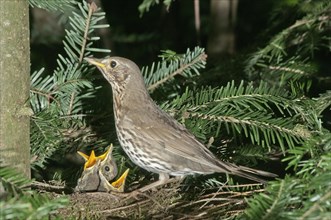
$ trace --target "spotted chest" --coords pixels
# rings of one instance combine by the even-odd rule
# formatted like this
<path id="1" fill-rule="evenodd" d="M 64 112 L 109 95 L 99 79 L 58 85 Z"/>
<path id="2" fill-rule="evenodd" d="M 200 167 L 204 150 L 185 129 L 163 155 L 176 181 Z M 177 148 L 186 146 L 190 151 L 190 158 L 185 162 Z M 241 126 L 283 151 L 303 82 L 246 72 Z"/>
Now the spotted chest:
<path id="1" fill-rule="evenodd" d="M 172 168 L 171 164 L 163 162 L 161 158 L 156 158 L 155 156 L 151 156 L 151 152 L 148 150 L 152 147 L 147 143 L 140 137 L 134 134 L 131 130 L 122 128 L 120 126 L 116 126 L 117 128 L 117 135 L 120 143 L 123 149 L 128 156 L 132 162 L 148 171 L 156 173 L 171 173 L 173 169 Z"/>

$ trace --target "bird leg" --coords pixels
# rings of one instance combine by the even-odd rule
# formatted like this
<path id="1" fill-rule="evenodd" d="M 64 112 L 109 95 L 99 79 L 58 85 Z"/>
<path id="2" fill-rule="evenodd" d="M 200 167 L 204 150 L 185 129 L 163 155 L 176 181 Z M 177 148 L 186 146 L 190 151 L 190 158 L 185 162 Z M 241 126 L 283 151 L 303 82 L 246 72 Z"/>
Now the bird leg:
<path id="1" fill-rule="evenodd" d="M 169 182 L 170 182 L 170 178 L 168 174 L 163 173 L 159 173 L 159 177 L 158 181 L 156 181 L 152 183 L 137 190 L 137 191 L 142 192 L 148 191 L 148 190 L 156 188 L 158 186 L 163 185 Z"/>
<path id="2" fill-rule="evenodd" d="M 149 197 L 143 192 L 145 192 L 149 190 L 154 189 L 158 186 L 166 184 L 172 182 L 176 178 L 170 179 L 169 175 L 164 173 L 159 173 L 159 179 L 156 181 L 148 185 L 141 188 L 135 190 L 129 193 L 128 194 L 128 198 L 133 198 L 137 200 L 138 200 L 138 196 L 141 195 L 147 197 Z"/>

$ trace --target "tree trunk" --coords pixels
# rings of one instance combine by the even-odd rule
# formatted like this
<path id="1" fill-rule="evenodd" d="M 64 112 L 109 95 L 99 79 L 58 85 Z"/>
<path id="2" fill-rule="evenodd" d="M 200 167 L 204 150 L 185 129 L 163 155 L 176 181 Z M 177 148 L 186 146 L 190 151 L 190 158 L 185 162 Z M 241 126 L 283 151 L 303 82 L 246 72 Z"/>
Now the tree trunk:
<path id="1" fill-rule="evenodd" d="M 235 25 L 237 13 L 238 0 L 211 0 L 210 6 L 211 10 L 211 28 L 207 46 L 208 57 L 215 57 L 219 55 L 226 54 L 235 54 Z"/>
<path id="2" fill-rule="evenodd" d="M 30 120 L 29 116 L 30 112 L 29 107 L 30 66 L 29 28 L 29 7 L 28 0 L 7 0 L 1 1 L 0 8 L 0 99 L 0 166 L 9 166 L 14 167 L 28 177 L 30 177 Z"/>

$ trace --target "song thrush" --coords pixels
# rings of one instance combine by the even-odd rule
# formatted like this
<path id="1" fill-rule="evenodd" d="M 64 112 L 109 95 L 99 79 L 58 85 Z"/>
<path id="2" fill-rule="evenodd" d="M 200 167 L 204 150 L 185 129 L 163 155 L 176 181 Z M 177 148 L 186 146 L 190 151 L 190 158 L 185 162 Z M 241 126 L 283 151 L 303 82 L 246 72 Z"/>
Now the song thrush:
<path id="1" fill-rule="evenodd" d="M 100 183 L 100 178 L 98 174 L 98 166 L 95 166 L 95 163 L 94 165 L 87 168 L 83 170 L 83 171 L 80 178 L 78 180 L 75 189 L 76 192 L 89 192 L 98 191 L 98 190 Z M 97 162 L 100 163 L 100 161 Z"/>
<path id="2" fill-rule="evenodd" d="M 77 153 L 83 157 L 85 161 L 84 168 L 83 172 L 78 180 L 77 185 L 74 191 L 83 192 L 95 191 L 108 192 L 112 191 L 117 192 L 124 192 L 125 183 L 129 170 L 128 168 L 116 181 L 112 182 L 112 181 L 116 176 L 118 172 L 117 170 L 117 166 L 113 158 L 112 153 L 113 147 L 114 146 L 110 145 L 107 151 L 103 154 L 97 157 L 95 155 L 94 150 L 92 150 L 90 156 L 78 151 Z"/>
<path id="3" fill-rule="evenodd" d="M 145 191 L 168 182 L 170 176 L 183 176 L 193 174 L 227 173 L 264 183 L 265 181 L 257 176 L 277 177 L 271 173 L 233 164 L 225 161 L 220 161 L 181 124 L 158 107 L 151 98 L 145 86 L 141 71 L 135 63 L 125 58 L 117 57 L 104 58 L 106 59 L 85 58 L 85 60 L 96 66 L 111 85 L 113 96 L 113 106 L 117 136 L 122 147 L 131 160 L 137 165 L 151 172 L 159 173 L 159 180 L 141 189 L 141 191 Z"/>
<path id="4" fill-rule="evenodd" d="M 96 158 L 94 150 L 92 150 L 90 156 L 87 155 L 79 151 L 77 153 L 84 158 L 85 162 L 84 166 L 84 170 L 85 170 L 90 167 L 94 166 L 97 160 L 101 161 L 99 170 L 100 170 L 107 179 L 109 181 L 113 180 L 116 176 L 118 172 L 116 163 L 115 162 L 112 155 L 113 147 L 112 143 L 106 152 L 97 157 Z"/>

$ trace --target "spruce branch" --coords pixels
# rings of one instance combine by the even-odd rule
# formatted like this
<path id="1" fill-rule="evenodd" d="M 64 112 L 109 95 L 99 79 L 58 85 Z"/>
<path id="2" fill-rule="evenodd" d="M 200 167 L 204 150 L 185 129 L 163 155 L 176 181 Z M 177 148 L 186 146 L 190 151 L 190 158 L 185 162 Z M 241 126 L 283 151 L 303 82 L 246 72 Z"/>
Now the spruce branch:
<path id="1" fill-rule="evenodd" d="M 98 88 L 93 85 L 90 75 L 92 68 L 86 65 L 81 63 L 84 56 L 88 56 L 90 51 L 105 52 L 109 53 L 109 50 L 94 48 L 92 43 L 100 39 L 96 37 L 92 37 L 88 38 L 87 35 L 100 28 L 108 27 L 108 25 L 99 25 L 98 22 L 104 18 L 105 13 L 99 12 L 95 3 L 88 4 L 84 1 L 81 3 L 75 3 L 77 10 L 71 12 L 69 19 L 70 29 L 65 30 L 66 36 L 63 42 L 65 55 L 58 54 L 57 64 L 58 65 L 53 74 L 44 76 L 42 69 L 33 73 L 31 77 L 30 102 L 35 115 L 32 117 L 31 130 L 31 144 L 32 154 L 39 158 L 33 163 L 43 167 L 47 158 L 51 157 L 57 149 L 63 148 L 62 143 L 67 141 L 63 135 L 64 130 L 73 128 L 76 129 L 80 126 L 84 125 L 85 116 L 84 109 L 88 108 L 83 100 L 94 97 L 94 93 Z"/>
<path id="2" fill-rule="evenodd" d="M 320 115 L 327 109 L 331 107 L 331 91 L 327 91 L 324 93 L 320 94 L 320 97 L 312 99 L 314 100 L 314 104 L 313 109 Z"/>
<path id="3" fill-rule="evenodd" d="M 59 106 L 60 104 L 60 102 L 55 99 L 53 95 L 49 93 L 45 93 L 44 91 L 40 91 L 36 89 L 31 88 L 30 91 L 30 93 L 36 94 L 42 96 L 44 96 L 48 101 L 49 104 L 50 102 L 51 101 L 55 101 Z M 36 113 L 36 108 L 35 111 Z"/>
<path id="4" fill-rule="evenodd" d="M 301 70 L 287 67 L 275 66 L 268 66 L 267 68 L 271 69 L 269 70 L 274 70 L 287 72 L 297 74 L 299 74 L 303 76 L 307 76 L 311 75 L 311 74 Z"/>
<path id="5" fill-rule="evenodd" d="M 185 121 L 194 121 L 199 124 L 200 130 L 206 130 L 210 132 L 216 132 L 214 137 L 219 134 L 219 129 L 211 130 L 210 125 L 216 123 L 220 126 L 225 126 L 227 132 L 233 134 L 243 134 L 251 139 L 251 143 L 261 145 L 269 148 L 276 143 L 279 144 L 283 152 L 286 152 L 287 147 L 292 148 L 297 144 L 311 137 L 313 133 L 319 126 L 317 113 L 313 108 L 314 103 L 309 101 L 306 102 L 297 97 L 292 95 L 280 88 L 267 86 L 268 84 L 261 82 L 260 85 L 255 87 L 249 83 L 246 87 L 242 81 L 240 85 L 235 86 L 234 82 L 230 82 L 226 86 L 219 88 L 206 88 L 191 90 L 187 89 L 183 94 L 178 96 L 170 102 L 163 103 L 163 109 Z"/>
<path id="6" fill-rule="evenodd" d="M 195 64 L 202 61 L 205 62 L 207 55 L 203 53 L 197 57 L 189 63 L 185 64 L 183 64 L 175 71 L 170 74 L 164 78 L 158 81 L 148 87 L 148 90 L 152 91 L 162 84 L 169 80 L 170 79 L 175 77 L 176 75 L 181 74 L 187 69 L 188 69 Z"/>
<path id="7" fill-rule="evenodd" d="M 31 180 L 30 180 L 22 174 L 20 173 L 15 169 L 10 167 L 2 166 L 2 164 L 1 163 L 0 170 L 0 182 L 3 187 L 4 187 L 6 192 L 8 193 L 12 196 L 17 196 L 18 194 L 22 194 L 24 188 L 27 184 L 31 183 Z M 1 193 L 3 193 L 4 192 L 0 192 Z M 0 195 L 1 198 L 1 194 Z"/>
<path id="8" fill-rule="evenodd" d="M 190 117 L 195 117 L 206 120 L 213 121 L 221 123 L 226 123 L 227 128 L 229 124 L 232 128 L 231 131 L 236 131 L 240 133 L 243 131 L 246 137 L 250 137 L 253 144 L 256 143 L 269 147 L 273 144 L 276 144 L 276 140 L 280 145 L 284 154 L 286 150 L 284 139 L 286 140 L 287 145 L 291 148 L 293 148 L 295 144 L 300 142 L 299 140 L 308 138 L 304 133 L 298 132 L 294 129 L 287 128 L 285 124 L 280 124 L 282 120 L 276 119 L 266 118 L 262 118 L 261 122 L 256 116 L 249 119 L 243 119 L 247 117 L 240 118 L 240 116 L 235 117 L 233 116 L 218 116 L 199 113 L 188 113 Z M 260 137 L 260 132 L 263 136 L 263 138 Z M 228 127 L 228 133 L 230 130 Z"/>
<path id="9" fill-rule="evenodd" d="M 76 0 L 54 0 L 50 1 L 36 0 L 29 0 L 29 3 L 31 7 L 36 7 L 51 11 L 58 11 L 58 10 L 63 12 L 67 10 L 74 9 L 75 3 L 76 5 Z"/>
<path id="10" fill-rule="evenodd" d="M 319 213 L 321 206 L 322 202 L 323 203 L 331 200 L 331 192 L 326 193 L 324 196 L 323 196 L 315 203 L 305 212 L 303 214 L 300 218 L 297 219 L 303 220 L 308 219 L 313 213 L 314 212 L 318 211 Z"/>
<path id="11" fill-rule="evenodd" d="M 4 191 L 2 190 L 0 194 L 0 205 L 1 209 L 0 214 L 0 219 L 43 219 L 47 217 L 54 211 L 65 206 L 69 202 L 65 197 L 61 197 L 56 199 L 51 199 L 44 195 L 41 195 L 38 193 L 29 189 L 32 182 L 31 180 L 15 170 L 15 168 L 7 167 L 0 165 L 0 184 L 4 187 Z"/>
<path id="12" fill-rule="evenodd" d="M 308 2 L 309 7 L 304 7 L 305 16 L 298 20 L 293 24 L 289 26 L 273 37 L 269 43 L 263 48 L 256 52 L 248 59 L 245 71 L 250 77 L 260 76 L 262 80 L 268 81 L 272 84 L 278 84 L 282 86 L 286 85 L 288 81 L 302 81 L 302 83 L 306 83 L 307 79 L 319 72 L 314 62 L 313 62 L 315 51 L 329 50 L 328 35 L 330 24 L 330 16 L 329 11 L 331 7 L 331 3 L 324 1 Z"/>
<path id="13" fill-rule="evenodd" d="M 81 63 L 84 57 L 85 48 L 86 48 L 87 39 L 89 31 L 92 14 L 97 10 L 97 5 L 93 2 L 90 4 L 88 4 L 89 6 L 88 14 L 86 22 L 86 26 L 85 28 L 83 40 L 82 44 L 81 49 L 79 60 L 79 63 Z"/>
<path id="14" fill-rule="evenodd" d="M 163 59 L 163 61 L 156 63 L 158 64 L 153 63 L 149 70 L 148 66 L 142 69 L 142 70 L 148 90 L 152 92 L 157 88 L 164 84 L 170 80 L 174 79 L 175 75 L 181 75 L 187 77 L 192 77 L 194 72 L 195 74 L 199 74 L 198 69 L 204 68 L 205 66 L 207 56 L 202 48 L 196 47 L 193 51 L 187 50 L 186 54 L 179 56 L 172 55 L 170 61 L 167 59 Z"/>
<path id="15" fill-rule="evenodd" d="M 0 219 L 50 219 L 52 215 L 52 217 L 56 218 L 58 214 L 57 214 L 59 209 L 66 207 L 69 201 L 66 197 L 52 198 L 48 196 L 42 195 L 36 192 L 19 197 L 13 198 L 7 201 L 0 201 L 1 212 L 0 213 Z"/>
<path id="16" fill-rule="evenodd" d="M 158 2 L 161 0 L 143 0 L 143 1 L 138 7 L 138 9 L 140 13 L 140 16 L 141 18 L 144 13 L 149 11 L 150 7 L 151 7 L 160 3 Z M 173 0 L 163 0 L 163 3 L 166 7 L 168 11 Z"/>
<path id="17" fill-rule="evenodd" d="M 281 181 L 278 186 L 277 192 L 275 196 L 271 199 L 270 197 L 265 194 L 260 194 L 267 198 L 270 202 L 270 204 L 268 208 L 261 219 L 266 220 L 270 218 L 273 218 L 280 208 L 279 206 L 284 202 L 282 202 L 284 195 L 285 193 L 286 195 L 285 189 L 286 189 L 284 185 L 285 185 L 285 181 Z"/>
<path id="18" fill-rule="evenodd" d="M 74 103 L 75 93 L 76 92 L 72 92 L 69 106 L 68 110 L 67 115 L 71 115 Z"/>
<path id="19" fill-rule="evenodd" d="M 319 219 L 325 216 L 330 216 L 331 213 L 329 201 L 331 196 L 330 192 L 331 188 L 330 184 L 331 172 L 331 155 L 329 151 L 331 144 L 331 137 L 330 133 L 326 131 L 323 135 L 318 135 L 308 141 L 302 146 L 295 146 L 295 148 L 290 150 L 288 155 L 284 161 L 290 161 L 295 168 L 295 172 L 292 176 L 288 176 L 281 180 L 270 182 L 264 193 L 255 196 L 255 199 L 248 199 L 248 207 L 245 211 L 244 218 L 253 219 L 268 219 L 272 218 L 281 219 Z M 296 159 L 291 155 L 297 155 Z"/>

